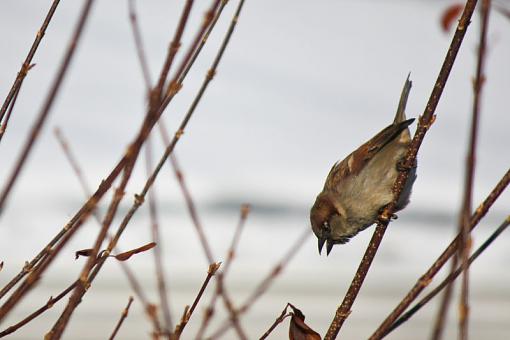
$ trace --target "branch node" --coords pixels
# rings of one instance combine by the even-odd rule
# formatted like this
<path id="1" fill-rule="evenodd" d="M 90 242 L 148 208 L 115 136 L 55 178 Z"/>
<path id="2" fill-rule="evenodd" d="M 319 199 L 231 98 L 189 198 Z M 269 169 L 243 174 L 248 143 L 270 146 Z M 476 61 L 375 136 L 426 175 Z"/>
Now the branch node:
<path id="1" fill-rule="evenodd" d="M 134 194 L 134 199 L 135 205 L 140 206 L 143 204 L 145 199 L 143 195 L 139 194 Z"/>
<path id="2" fill-rule="evenodd" d="M 216 71 L 213 69 L 209 69 L 206 75 L 206 79 L 209 81 L 211 81 L 214 77 L 216 75 Z"/>
<path id="3" fill-rule="evenodd" d="M 223 262 L 217 262 L 209 265 L 208 272 L 211 276 L 215 275 L 216 272 L 220 267 L 222 263 Z"/>
<path id="4" fill-rule="evenodd" d="M 180 139 L 184 133 L 184 130 L 182 129 L 178 129 L 180 130 L 177 130 L 175 134 L 175 138 Z"/>

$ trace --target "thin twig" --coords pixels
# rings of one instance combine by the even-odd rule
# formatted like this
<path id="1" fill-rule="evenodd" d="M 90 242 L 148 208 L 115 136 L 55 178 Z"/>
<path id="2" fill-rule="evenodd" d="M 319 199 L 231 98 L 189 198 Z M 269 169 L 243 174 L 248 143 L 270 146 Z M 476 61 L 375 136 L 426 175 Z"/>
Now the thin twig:
<path id="1" fill-rule="evenodd" d="M 260 338 L 260 340 L 263 340 L 267 338 L 278 325 L 284 321 L 287 317 L 291 316 L 291 314 L 286 312 L 289 306 L 289 303 L 287 303 L 287 304 L 280 314 L 273 323 L 270 327 Z"/>
<path id="2" fill-rule="evenodd" d="M 133 155 L 137 155 L 140 148 L 147 137 L 152 127 L 176 94 L 179 88 L 177 87 L 169 92 L 164 101 L 154 115 L 151 108 L 137 136 L 130 146 L 125 154 L 106 179 L 102 181 L 97 190 L 64 227 L 33 260 L 26 264 L 23 268 L 0 292 L 0 298 L 4 295 L 17 283 L 30 272 L 30 277 L 17 289 L 0 309 L 0 320 L 11 310 L 15 303 L 25 295 L 39 279 L 41 274 L 51 263 L 62 247 L 67 243 L 86 220 L 97 204 L 104 195 L 110 188 L 113 182 L 125 167 L 132 167 L 133 163 L 129 161 L 133 159 Z M 189 50 L 194 52 L 202 39 L 203 34 L 206 32 L 211 22 L 209 19 L 211 15 L 206 15 L 199 32 Z M 191 58 L 196 58 L 196 54 L 188 52 L 182 63 L 184 65 L 189 65 Z M 220 1 L 216 0 L 207 13 L 215 13 Z M 177 74 L 174 78 L 179 80 L 180 85 L 184 79 L 181 74 Z M 181 125 L 186 125 L 191 116 L 189 113 L 185 118 Z M 177 142 L 178 136 L 169 148 L 173 150 Z M 44 260 L 43 262 L 39 264 L 40 260 Z"/>
<path id="3" fill-rule="evenodd" d="M 42 314 L 46 311 L 53 307 L 55 303 L 56 303 L 70 292 L 73 290 L 77 283 L 77 281 L 75 281 L 63 291 L 55 297 L 50 297 L 46 304 L 41 307 L 16 324 L 11 326 L 0 332 L 0 338 L 10 334 L 16 331 Z"/>
<path id="4" fill-rule="evenodd" d="M 124 309 L 121 314 L 121 316 L 112 333 L 110 337 L 109 336 L 109 340 L 113 340 L 115 337 L 122 324 L 128 315 L 129 309 L 134 299 L 130 295 L 128 303 Z"/>
<path id="5" fill-rule="evenodd" d="M 187 306 L 186 307 L 183 317 L 181 318 L 181 322 L 177 325 L 175 329 L 174 334 L 179 338 L 190 319 L 193 313 L 210 281 L 222 264 L 219 262 L 217 263 L 213 263 L 209 266 L 206 277 L 191 307 Z"/>
<path id="6" fill-rule="evenodd" d="M 124 192 L 124 189 L 131 174 L 141 146 L 159 117 L 159 113 L 153 111 L 152 103 L 141 130 L 134 143 L 132 143 L 128 151 L 129 157 L 126 164 L 121 184 L 116 190 L 101 230 L 97 238 L 91 255 L 83 269 L 80 275 L 80 283 L 75 289 L 66 307 L 53 327 L 45 336 L 49 339 L 54 339 L 60 337 L 68 323 L 73 312 L 81 301 L 83 296 L 103 265 L 134 214 L 143 203 L 147 193 L 154 183 L 164 163 L 177 143 L 207 87 L 211 80 L 226 47 L 225 41 L 220 48 L 211 68 L 191 106 L 181 124 L 171 144 L 167 147 L 156 168 L 148 179 L 142 191 L 139 195 L 135 195 L 135 199 L 131 208 L 125 216 L 114 237 L 109 244 L 107 249 L 100 258 L 96 261 L 96 257 L 99 251 L 99 247 L 106 235 L 108 228 L 112 221 Z M 231 30 L 226 34 L 230 39 Z"/>
<path id="7" fill-rule="evenodd" d="M 152 81 L 151 82 L 150 71 L 148 65 L 146 56 L 142 37 L 138 23 L 135 6 L 135 0 L 129 0 L 128 3 L 129 16 L 133 35 L 134 40 L 138 58 L 142 72 L 143 77 L 146 85 L 147 91 L 150 92 Z"/>
<path id="8" fill-rule="evenodd" d="M 424 289 L 430 284 L 437 273 L 448 260 L 452 256 L 458 251 L 459 244 L 461 235 L 458 235 L 449 245 L 425 273 L 420 277 L 416 283 L 398 305 L 382 323 L 370 338 L 371 339 L 380 339 L 386 331 L 417 297 L 421 292 Z M 510 170 L 509 168 L 505 174 L 486 198 L 478 207 L 473 214 L 471 218 L 470 229 L 471 231 L 477 226 L 479 222 L 486 214 L 493 204 L 510 183 Z"/>
<path id="9" fill-rule="evenodd" d="M 160 235 L 160 231 L 158 219 L 156 192 L 154 187 L 149 193 L 148 198 L 152 240 L 159 246 L 154 249 L 154 257 L 156 274 L 160 305 L 163 313 L 164 323 L 163 333 L 169 335 L 170 331 L 173 327 L 167 292 L 167 286 L 165 278 L 165 274 L 161 252 L 162 247 L 163 248 Z M 146 166 L 147 176 L 149 176 L 152 168 L 152 138 L 149 137 L 146 143 Z"/>
<path id="10" fill-rule="evenodd" d="M 474 176 L 477 139 L 477 135 L 479 122 L 481 91 L 485 79 L 484 68 L 486 45 L 486 39 L 488 28 L 488 23 L 490 4 L 490 0 L 482 0 L 481 12 L 482 20 L 480 35 L 480 44 L 478 52 L 478 58 L 476 74 L 473 88 L 474 94 L 472 116 L 472 122 L 470 136 L 470 144 L 466 163 L 466 167 L 465 200 L 463 205 L 462 222 L 459 226 L 461 230 L 461 245 L 458 250 L 462 260 L 461 266 L 463 275 L 461 289 L 461 296 L 459 308 L 459 335 L 461 340 L 468 340 L 469 311 L 469 275 L 468 264 L 471 245 L 471 238 L 469 230 L 469 223 L 472 207 L 472 191 Z"/>
<path id="11" fill-rule="evenodd" d="M 142 304 L 146 313 L 154 328 L 158 328 L 158 322 L 155 318 L 155 313 L 153 313 L 153 305 L 148 300 L 138 280 L 133 272 L 129 267 L 128 263 L 124 261 L 116 261 L 120 266 L 126 276 L 131 287 L 138 299 Z M 55 128 L 54 131 L 56 137 L 65 155 L 77 177 L 87 198 L 90 197 L 90 188 L 83 174 L 83 172 L 79 163 L 74 155 L 68 142 L 59 128 Z M 97 223 L 101 226 L 102 220 L 97 210 L 94 210 L 93 214 Z M 122 253 L 122 250 L 118 246 L 114 248 L 118 253 Z M 157 246 L 153 251 L 160 251 Z M 108 235 L 108 239 L 112 239 L 111 235 Z"/>
<path id="12" fill-rule="evenodd" d="M 185 199 L 186 205 L 196 231 L 199 237 L 206 259 L 206 261 L 210 264 L 215 262 L 211 249 L 198 215 L 197 210 L 190 192 L 184 179 L 184 176 L 175 156 L 173 154 L 170 158 L 173 166 L 174 172 L 180 187 L 183 195 Z"/>
<path id="13" fill-rule="evenodd" d="M 238 320 L 237 310 L 234 307 L 226 292 L 224 285 L 224 279 L 235 256 L 235 252 L 242 231 L 246 221 L 246 219 L 250 210 L 250 205 L 244 204 L 241 209 L 240 219 L 235 231 L 228 251 L 227 252 L 226 260 L 222 271 L 219 272 L 217 276 L 217 285 L 205 314 L 198 332 L 196 338 L 201 339 L 205 331 L 210 318 L 213 314 L 218 296 L 222 295 L 225 305 L 225 306 L 230 314 L 230 317 L 238 334 L 241 338 L 245 336 Z"/>
<path id="14" fill-rule="evenodd" d="M 179 23 L 176 30 L 175 30 L 173 38 L 168 49 L 168 54 L 157 84 L 155 90 L 155 96 L 157 100 L 161 100 L 161 95 L 169 72 L 173 63 L 175 57 L 181 45 L 181 39 L 193 5 L 193 0 L 187 0 L 180 17 Z M 205 15 L 213 16 L 215 12 L 209 12 Z M 198 36 L 203 36 L 202 32 Z M 213 25 L 208 26 L 212 29 Z M 198 55 L 199 52 L 194 54 Z"/>
<path id="15" fill-rule="evenodd" d="M 278 262 L 264 279 L 260 282 L 252 293 L 237 310 L 237 316 L 240 316 L 247 312 L 254 304 L 268 289 L 276 278 L 283 270 L 293 258 L 298 251 L 310 235 L 311 234 L 309 228 L 307 227 L 297 240 L 284 255 L 282 259 Z M 229 319 L 222 323 L 222 325 L 208 338 L 212 339 L 217 338 L 224 334 L 232 325 L 232 321 Z"/>
<path id="16" fill-rule="evenodd" d="M 56 98 L 65 75 L 73 57 L 80 39 L 85 25 L 89 16 L 90 10 L 95 0 L 87 0 L 84 4 L 79 18 L 62 62 L 41 110 L 31 129 L 28 137 L 25 143 L 18 159 L 0 195 L 0 216 L 5 207 L 5 203 L 24 164 L 34 144 L 40 133 L 44 123 L 52 107 L 53 103 Z M 20 77 L 20 84 L 24 77 Z M 52 20 L 50 15 L 49 20 Z"/>
<path id="17" fill-rule="evenodd" d="M 3 124 L 0 124 L 0 143 L 6 131 L 9 122 L 19 94 L 20 93 L 21 85 L 20 86 L 16 92 L 10 104 Z M 32 64 L 29 69 L 33 66 Z"/>
<path id="18" fill-rule="evenodd" d="M 454 282 L 455 281 L 451 281 L 447 286 L 442 295 L 437 314 L 435 319 L 434 326 L 431 337 L 432 340 L 441 340 L 444 328 L 444 324 L 446 321 L 446 316 L 448 315 L 449 305 L 450 307 L 451 295 L 453 294 Z M 449 272 L 452 273 L 457 269 L 458 263 L 458 256 L 453 256 L 450 261 L 450 267 Z"/>
<path id="19" fill-rule="evenodd" d="M 394 199 L 384 210 L 380 217 L 373 235 L 361 262 L 341 305 L 337 309 L 332 322 L 325 336 L 326 340 L 335 339 L 344 322 L 349 315 L 353 304 L 359 292 L 381 242 L 395 208 L 396 203 L 405 185 L 407 179 L 409 175 L 409 171 L 400 171 L 396 181 L 393 187 Z M 435 111 L 463 40 L 466 31 L 476 4 L 477 0 L 468 0 L 463 13 L 460 19 L 454 36 L 450 46 L 423 114 L 419 120 L 418 127 L 405 157 L 404 165 L 410 170 L 415 163 L 417 154 L 426 133 L 435 120 Z"/>
<path id="20" fill-rule="evenodd" d="M 49 25 L 56 10 L 60 1 L 61 0 L 54 0 L 51 5 L 41 26 L 37 32 L 35 39 L 27 55 L 5 100 L 4 101 L 0 110 L 0 123 L 1 123 L 7 110 L 13 99 L 19 92 L 19 91 L 28 71 L 31 67 L 32 60 L 45 34 L 46 30 Z"/>
<path id="21" fill-rule="evenodd" d="M 392 331 L 400 326 L 408 320 L 440 292 L 446 287 L 451 285 L 451 284 L 460 274 L 464 270 L 462 266 L 451 273 L 433 290 L 411 308 L 405 313 L 397 319 L 385 333 L 384 336 L 388 335 Z M 510 215 L 504 221 L 490 236 L 470 257 L 468 261 L 468 266 L 470 266 L 491 244 L 510 224 Z"/>

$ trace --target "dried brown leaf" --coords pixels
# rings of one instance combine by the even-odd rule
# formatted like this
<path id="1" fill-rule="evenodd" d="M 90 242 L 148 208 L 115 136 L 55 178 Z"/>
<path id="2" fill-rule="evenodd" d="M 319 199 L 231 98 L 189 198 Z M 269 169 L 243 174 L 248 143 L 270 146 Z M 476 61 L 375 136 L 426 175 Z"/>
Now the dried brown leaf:
<path id="1" fill-rule="evenodd" d="M 114 256 L 117 260 L 121 261 L 125 261 L 129 259 L 132 255 L 147 251 L 151 249 L 157 245 L 154 241 L 143 246 L 118 254 Z"/>
<path id="2" fill-rule="evenodd" d="M 444 10 L 442 15 L 441 18 L 441 26 L 444 32 L 449 32 L 455 20 L 459 18 L 462 11 L 464 7 L 464 4 L 460 3 L 456 3 L 456 4 L 451 5 Z"/>
<path id="3" fill-rule="evenodd" d="M 75 252 L 75 260 L 79 258 L 81 256 L 88 257 L 92 254 L 93 250 L 92 248 L 88 248 L 90 249 L 85 249 L 79 250 Z"/>
<path id="4" fill-rule="evenodd" d="M 321 340 L 320 335 L 312 329 L 304 322 L 305 316 L 300 310 L 291 304 L 289 304 L 293 311 L 291 314 L 292 315 L 290 323 L 289 332 L 289 340 Z"/>

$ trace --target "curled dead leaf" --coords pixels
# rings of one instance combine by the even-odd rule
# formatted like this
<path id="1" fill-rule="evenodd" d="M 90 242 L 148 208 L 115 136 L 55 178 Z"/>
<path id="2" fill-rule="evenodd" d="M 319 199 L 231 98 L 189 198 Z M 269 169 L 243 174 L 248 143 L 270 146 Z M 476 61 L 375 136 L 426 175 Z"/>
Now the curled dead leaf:
<path id="1" fill-rule="evenodd" d="M 151 249 L 157 245 L 154 241 L 143 246 L 118 254 L 114 256 L 117 260 L 121 261 L 125 261 L 129 259 L 132 255 L 140 253 Z"/>
<path id="2" fill-rule="evenodd" d="M 79 250 L 75 252 L 75 260 L 79 258 L 81 256 L 88 257 L 92 255 L 93 249 L 91 248 L 87 249 L 85 249 Z"/>
<path id="3" fill-rule="evenodd" d="M 460 3 L 456 3 L 456 4 L 451 5 L 444 10 L 442 15 L 441 18 L 441 26 L 444 32 L 449 32 L 455 20 L 459 18 L 462 11 L 464 7 L 464 4 Z"/>
<path id="4" fill-rule="evenodd" d="M 312 329 L 304 322 L 305 318 L 304 314 L 297 308 L 291 304 L 289 304 L 293 311 L 291 313 L 291 318 L 289 330 L 289 340 L 321 340 L 320 335 Z"/>

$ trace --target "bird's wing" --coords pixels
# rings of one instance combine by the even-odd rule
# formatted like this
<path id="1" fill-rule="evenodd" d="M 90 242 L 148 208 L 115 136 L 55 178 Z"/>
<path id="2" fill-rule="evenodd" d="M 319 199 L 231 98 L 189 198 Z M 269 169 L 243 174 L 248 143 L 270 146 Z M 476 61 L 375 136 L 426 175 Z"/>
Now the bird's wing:
<path id="1" fill-rule="evenodd" d="M 335 189 L 336 185 L 341 180 L 353 175 L 357 175 L 372 158 L 390 142 L 399 136 L 401 132 L 407 128 L 414 120 L 414 118 L 398 123 L 389 125 L 372 138 L 357 149 L 343 160 L 335 164 L 330 171 L 325 184 L 325 189 Z"/>

